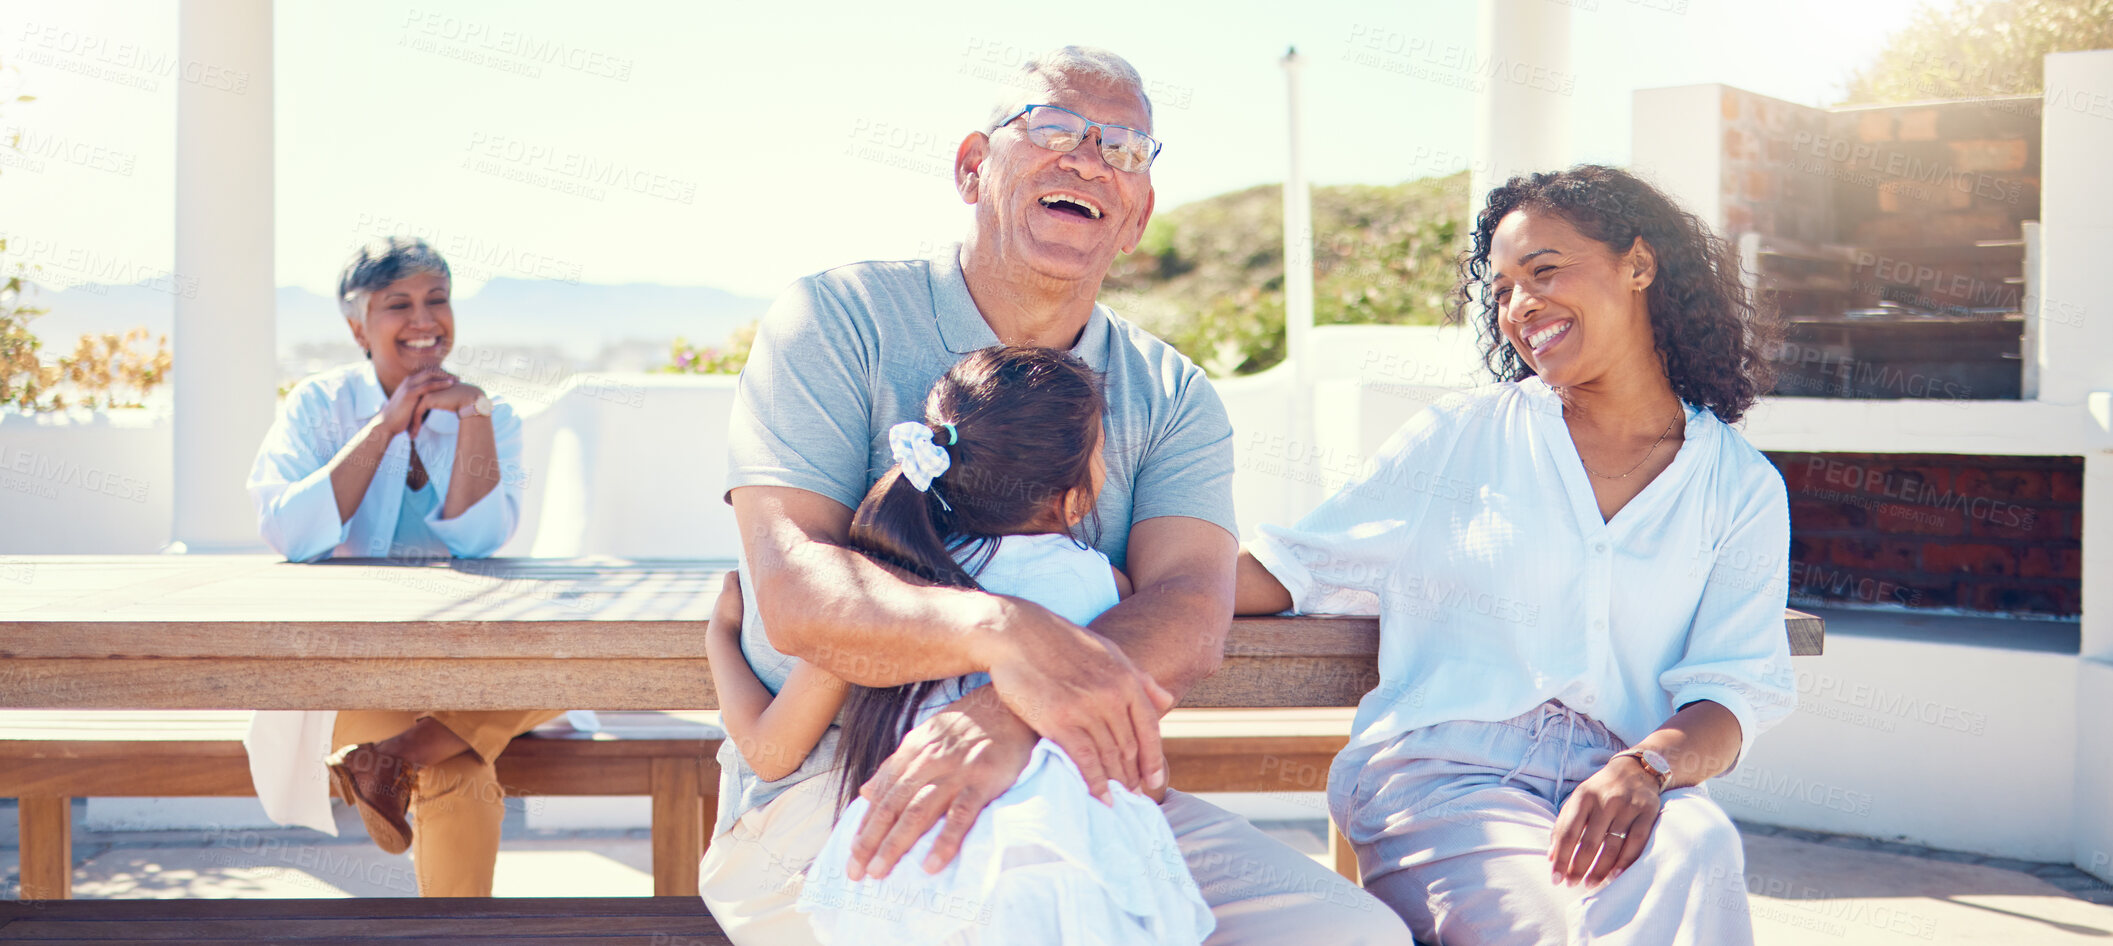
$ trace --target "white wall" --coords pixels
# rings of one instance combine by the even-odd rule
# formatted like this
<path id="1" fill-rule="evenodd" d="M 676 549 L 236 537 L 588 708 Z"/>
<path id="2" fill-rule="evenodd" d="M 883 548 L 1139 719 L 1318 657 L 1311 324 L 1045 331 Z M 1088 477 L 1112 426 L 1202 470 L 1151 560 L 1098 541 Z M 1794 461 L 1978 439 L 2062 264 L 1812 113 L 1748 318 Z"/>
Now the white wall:
<path id="1" fill-rule="evenodd" d="M 2069 861 L 2073 855 L 2072 812 L 2080 790 L 2076 757 L 2078 704 L 2075 656 L 1859 636 L 1830 627 L 1824 656 L 1794 659 L 1801 705 L 1793 715 L 1763 736 L 1737 770 L 1710 783 L 1713 794 L 1734 818 L 2041 861 Z"/>
<path id="2" fill-rule="evenodd" d="M 730 507 L 724 503 L 727 418 L 733 402 L 734 377 L 628 374 L 577 376 L 560 388 L 549 406 L 524 417 L 524 463 L 530 478 L 521 530 L 500 554 L 566 557 L 604 555 L 637 558 L 735 558 L 739 545 Z"/>
<path id="3" fill-rule="evenodd" d="M 1639 90 L 1633 94 L 1631 169 L 1666 192 L 1678 204 L 1714 227 L 1722 227 L 1723 99 L 1726 89 L 1720 83 Z"/>
<path id="4" fill-rule="evenodd" d="M 172 426 L 167 411 L 137 410 L 26 415 L 0 410 L 0 554 L 89 553 L 153 553 L 168 543 L 172 518 Z"/>
<path id="5" fill-rule="evenodd" d="M 1234 425 L 1236 462 L 1235 503 L 1243 534 L 1251 534 L 1258 523 L 1292 523 L 1359 470 L 1390 435 L 1417 410 L 1449 391 L 1483 382 L 1471 328 L 1412 326 L 1318 326 L 1312 334 L 1315 379 L 1313 432 L 1304 433 L 1296 426 L 1293 372 L 1283 366 L 1258 375 L 1215 382 Z"/>
<path id="6" fill-rule="evenodd" d="M 2113 661 L 2086 658 L 2078 661 L 2077 704 L 2075 797 L 2078 801 L 2074 813 L 2073 863 L 2106 881 L 2113 882 L 2113 724 Z"/>

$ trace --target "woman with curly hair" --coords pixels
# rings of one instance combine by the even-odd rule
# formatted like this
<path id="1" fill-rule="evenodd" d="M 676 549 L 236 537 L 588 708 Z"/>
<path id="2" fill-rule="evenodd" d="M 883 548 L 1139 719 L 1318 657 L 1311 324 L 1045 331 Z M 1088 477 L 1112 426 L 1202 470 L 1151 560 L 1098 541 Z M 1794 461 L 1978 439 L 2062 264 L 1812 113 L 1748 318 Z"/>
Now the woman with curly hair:
<path id="1" fill-rule="evenodd" d="M 1752 943 L 1739 834 L 1701 783 L 1730 769 L 1762 730 L 1789 714 L 1796 700 L 1783 622 L 1789 530 L 1785 484 L 1767 459 L 1730 427 L 1765 389 L 1765 334 L 1723 241 L 1649 185 L 1618 169 L 1586 166 L 1515 178 L 1490 193 L 1462 267 L 1457 309 L 1478 321 L 1496 384 L 1442 399 L 1405 424 L 1366 471 L 1293 528 L 1268 527 L 1241 557 L 1238 612 L 1379 613 L 1381 685 L 1362 699 L 1350 741 L 1329 773 L 1330 811 L 1356 851 L 1366 888 L 1396 909 L 1424 943 Z"/>

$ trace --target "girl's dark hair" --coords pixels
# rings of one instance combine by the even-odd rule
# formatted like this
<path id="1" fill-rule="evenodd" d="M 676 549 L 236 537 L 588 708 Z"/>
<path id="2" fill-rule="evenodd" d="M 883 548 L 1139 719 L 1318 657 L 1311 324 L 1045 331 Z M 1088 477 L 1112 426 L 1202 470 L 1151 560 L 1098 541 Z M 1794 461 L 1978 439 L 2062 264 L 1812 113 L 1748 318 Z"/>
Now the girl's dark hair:
<path id="1" fill-rule="evenodd" d="M 1534 375 L 1532 367 L 1503 339 L 1491 284 L 1495 276 L 1490 256 L 1495 229 L 1508 214 L 1517 211 L 1549 211 L 1619 255 L 1627 252 L 1639 236 L 1656 253 L 1657 275 L 1645 293 L 1656 349 L 1674 391 L 1683 401 L 1708 409 L 1726 423 L 1736 422 L 1772 382 L 1772 366 L 1768 359 L 1778 328 L 1771 314 L 1758 310 L 1746 291 L 1736 254 L 1697 217 L 1682 210 L 1661 191 L 1624 170 L 1598 165 L 1579 165 L 1560 172 L 1516 176 L 1492 191 L 1475 221 L 1472 249 L 1462 256 L 1450 313 L 1457 320 L 1472 316 L 1482 336 L 1485 365 L 1499 381 L 1517 381 Z"/>
<path id="2" fill-rule="evenodd" d="M 1048 529 L 1048 512 L 1078 490 L 1092 491 L 1092 458 L 1099 448 L 1105 401 L 1098 378 L 1073 355 L 1053 349 L 993 346 L 967 355 L 934 384 L 926 399 L 923 418 L 950 457 L 950 468 L 921 493 L 896 465 L 875 482 L 853 515 L 849 544 L 870 557 L 940 585 L 977 589 L 974 575 L 996 550 L 1003 536 Z M 838 747 L 841 778 L 839 807 L 849 804 L 914 723 L 916 712 L 939 680 L 882 688 L 851 686 Z"/>

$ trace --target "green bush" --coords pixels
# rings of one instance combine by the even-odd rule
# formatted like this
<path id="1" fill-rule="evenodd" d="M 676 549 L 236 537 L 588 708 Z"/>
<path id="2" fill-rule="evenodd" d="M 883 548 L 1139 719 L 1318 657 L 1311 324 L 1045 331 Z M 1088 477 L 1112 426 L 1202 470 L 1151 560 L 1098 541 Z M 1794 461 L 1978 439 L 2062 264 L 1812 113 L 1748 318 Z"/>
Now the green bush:
<path id="1" fill-rule="evenodd" d="M 1285 312 L 1281 185 L 1262 185 L 1178 207 L 1154 217 L 1136 251 L 1113 263 L 1102 298 L 1119 312 L 1170 342 L 1216 377 L 1254 373 L 1283 361 Z M 1445 299 L 1453 285 L 1467 211 L 1468 175 L 1464 172 L 1389 186 L 1348 185 L 1313 189 L 1315 324 L 1436 324 L 1444 319 Z"/>

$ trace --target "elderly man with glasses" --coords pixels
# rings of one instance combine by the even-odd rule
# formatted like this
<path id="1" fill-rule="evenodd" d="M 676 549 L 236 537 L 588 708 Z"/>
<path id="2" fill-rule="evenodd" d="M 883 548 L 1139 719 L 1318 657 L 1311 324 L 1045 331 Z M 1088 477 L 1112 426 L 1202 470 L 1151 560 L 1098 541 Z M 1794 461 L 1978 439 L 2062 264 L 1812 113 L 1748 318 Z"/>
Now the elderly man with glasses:
<path id="1" fill-rule="evenodd" d="M 1377 900 L 1229 812 L 1167 787 L 1157 719 L 1218 664 L 1230 622 L 1237 543 L 1232 504 L 1232 427 L 1204 374 L 1172 348 L 1095 301 L 1111 260 L 1138 245 L 1155 204 L 1149 169 L 1160 150 L 1142 81 L 1128 62 L 1103 50 L 1067 46 L 1029 61 L 984 130 L 967 134 L 957 149 L 953 182 L 974 215 L 969 235 L 926 260 L 856 263 L 797 280 L 763 321 L 732 412 L 728 499 L 742 528 L 743 656 L 774 692 L 802 660 L 856 684 L 881 687 L 987 671 L 994 681 L 913 730 L 863 790 L 873 809 L 860 830 L 851 879 L 946 866 L 981 809 L 1014 783 L 1039 736 L 1058 743 L 1100 793 L 1110 780 L 1157 797 L 1217 923 L 1208 943 L 1408 943 L 1406 927 Z M 1088 540 L 1130 575 L 1137 593 L 1083 628 L 1023 600 L 928 585 L 884 568 L 846 546 L 853 508 L 891 461 L 886 430 L 919 415 L 928 386 L 965 354 L 997 344 L 1068 349 L 1105 378 L 1107 478 Z M 702 869 L 701 893 L 735 943 L 812 943 L 814 934 L 792 905 L 837 813 L 833 731 L 791 776 L 764 782 L 726 741 L 716 836 Z M 897 865 L 928 833 L 933 838 L 922 861 Z"/>

